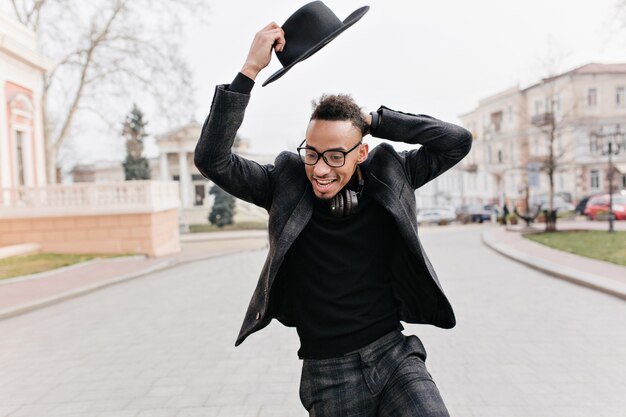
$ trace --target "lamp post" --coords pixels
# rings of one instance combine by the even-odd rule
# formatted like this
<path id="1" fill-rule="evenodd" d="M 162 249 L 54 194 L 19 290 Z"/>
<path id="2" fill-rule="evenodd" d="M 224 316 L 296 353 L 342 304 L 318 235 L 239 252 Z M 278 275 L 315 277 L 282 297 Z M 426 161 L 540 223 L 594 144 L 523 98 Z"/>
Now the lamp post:
<path id="1" fill-rule="evenodd" d="M 607 177 L 609 182 L 609 205 L 608 209 L 609 219 L 609 233 L 613 233 L 614 229 L 613 196 L 613 175 L 612 156 L 619 154 L 622 146 L 621 142 L 617 142 L 616 150 L 613 149 L 613 140 L 619 140 L 621 133 L 618 125 L 615 133 L 609 134 L 600 134 L 595 137 L 605 137 L 607 140 L 607 147 L 602 146 L 601 151 L 602 155 L 608 155 L 608 173 Z"/>
<path id="2" fill-rule="evenodd" d="M 613 142 L 609 141 L 608 146 L 608 166 L 609 196 L 609 233 L 614 233 L 614 225 L 613 200 L 613 180 L 612 157 L 613 152 L 612 149 L 612 143 Z"/>

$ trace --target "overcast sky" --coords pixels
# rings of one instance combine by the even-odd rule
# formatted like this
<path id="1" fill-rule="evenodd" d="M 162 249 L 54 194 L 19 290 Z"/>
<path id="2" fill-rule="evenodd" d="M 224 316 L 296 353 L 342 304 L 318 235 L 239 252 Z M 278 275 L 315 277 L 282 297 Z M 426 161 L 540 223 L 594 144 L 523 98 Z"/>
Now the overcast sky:
<path id="1" fill-rule="evenodd" d="M 428 114 L 452 122 L 459 122 L 458 115 L 474 109 L 480 99 L 515 85 L 526 86 L 537 81 L 551 70 L 544 62 L 550 60 L 559 64 L 557 70 L 563 71 L 591 62 L 626 62 L 626 30 L 619 30 L 615 17 L 617 0 L 528 0 L 524 1 L 478 0 L 401 1 L 397 0 L 329 0 L 324 1 L 342 20 L 359 7 L 368 5 L 372 8 L 362 19 L 309 59 L 297 65 L 282 78 L 266 87 L 260 85 L 270 75 L 281 67 L 275 56 L 269 67 L 260 74 L 240 133 L 250 141 L 252 153 L 276 153 L 286 148 L 294 148 L 303 138 L 311 109 L 310 101 L 323 93 L 349 93 L 367 110 L 375 110 L 382 104 L 401 111 Z M 240 0 L 218 1 L 209 1 L 211 11 L 201 21 L 189 21 L 182 49 L 194 74 L 196 109 L 193 115 L 201 124 L 207 115 L 216 84 L 230 82 L 243 64 L 255 33 L 271 21 L 281 24 L 305 1 L 281 0 Z M 75 159 L 85 164 L 97 159 L 123 159 L 124 145 L 117 132 L 84 132 L 81 127 L 81 139 L 68 142 Z M 149 114 L 149 105 L 139 103 L 146 111 L 151 134 L 159 134 L 164 128 Z M 155 147 L 147 143 L 148 156 L 155 156 Z M 90 121 L 83 121 L 80 126 L 90 126 Z"/>
<path id="2" fill-rule="evenodd" d="M 512 2 L 489 0 L 392 1 L 388 0 L 329 0 L 325 2 L 342 20 L 360 6 L 368 5 L 372 8 L 361 20 L 312 57 L 291 69 L 283 78 L 263 88 L 261 83 L 281 66 L 275 56 L 269 67 L 260 74 L 240 133 L 250 140 L 252 151 L 259 153 L 274 152 L 297 146 L 303 137 L 311 110 L 310 101 L 323 93 L 351 93 L 360 105 L 372 111 L 382 104 L 394 109 L 415 113 L 425 113 L 448 121 L 459 122 L 458 115 L 472 110 L 481 98 L 518 84 L 523 87 L 547 75 L 546 59 L 556 61 L 561 71 L 590 62 L 626 62 L 626 32 L 616 30 L 615 14 L 616 0 L 573 1 L 561 0 L 531 0 Z M 279 0 L 259 2 L 231 0 L 213 3 L 206 24 L 190 26 L 185 51 L 195 72 L 198 109 L 196 116 L 200 122 L 207 116 L 215 84 L 230 82 L 244 61 L 254 34 L 272 20 L 281 25 L 303 2 Z"/>

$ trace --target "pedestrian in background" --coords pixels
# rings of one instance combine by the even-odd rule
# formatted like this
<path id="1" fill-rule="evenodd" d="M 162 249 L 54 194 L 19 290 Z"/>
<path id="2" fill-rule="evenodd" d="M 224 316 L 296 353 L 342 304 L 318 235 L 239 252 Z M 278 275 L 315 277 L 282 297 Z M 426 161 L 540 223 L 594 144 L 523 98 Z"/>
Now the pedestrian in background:
<path id="1" fill-rule="evenodd" d="M 507 220 L 509 213 L 509 211 L 506 202 L 505 202 L 503 206 L 503 214 L 501 220 L 501 224 L 505 226 L 507 225 Z"/>

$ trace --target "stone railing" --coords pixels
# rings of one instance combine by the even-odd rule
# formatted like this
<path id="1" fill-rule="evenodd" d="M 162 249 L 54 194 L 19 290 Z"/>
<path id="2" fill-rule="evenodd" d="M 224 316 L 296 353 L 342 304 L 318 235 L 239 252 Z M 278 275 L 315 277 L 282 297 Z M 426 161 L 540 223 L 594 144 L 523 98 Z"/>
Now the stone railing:
<path id="1" fill-rule="evenodd" d="M 178 183 L 174 181 L 127 181 L 123 182 L 99 183 L 81 183 L 66 185 L 50 185 L 43 187 L 24 187 L 8 189 L 0 189 L 0 218 L 73 216 L 88 215 L 137 213 L 156 212 L 180 207 L 180 201 Z"/>

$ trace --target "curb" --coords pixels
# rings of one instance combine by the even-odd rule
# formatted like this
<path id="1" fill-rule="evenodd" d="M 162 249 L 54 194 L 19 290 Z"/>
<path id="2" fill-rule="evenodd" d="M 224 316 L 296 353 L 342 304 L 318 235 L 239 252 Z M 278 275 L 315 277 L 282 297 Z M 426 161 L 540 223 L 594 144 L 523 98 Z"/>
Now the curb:
<path id="1" fill-rule="evenodd" d="M 214 258 L 237 253 L 254 251 L 260 249 L 247 249 L 245 250 L 239 250 L 228 252 L 219 252 L 203 257 L 184 260 L 169 259 L 138 272 L 125 275 L 95 284 L 78 288 L 46 298 L 26 304 L 11 308 L 0 310 L 0 320 L 6 319 L 36 310 L 74 298 L 91 293 L 103 288 L 121 283 L 153 273 L 173 268 L 173 267 Z"/>
<path id="2" fill-rule="evenodd" d="M 499 243 L 493 236 L 493 231 L 486 231 L 481 234 L 483 244 L 502 255 L 529 267 L 557 278 L 607 294 L 621 299 L 626 301 L 626 285 L 594 274 L 583 272 L 529 255 L 504 244 Z"/>
<path id="3" fill-rule="evenodd" d="M 266 238 L 268 237 L 268 231 L 264 229 L 252 229 L 248 231 L 213 232 L 205 233 L 196 233 L 180 234 L 180 243 L 189 243 L 210 241 L 231 240 Z"/>

